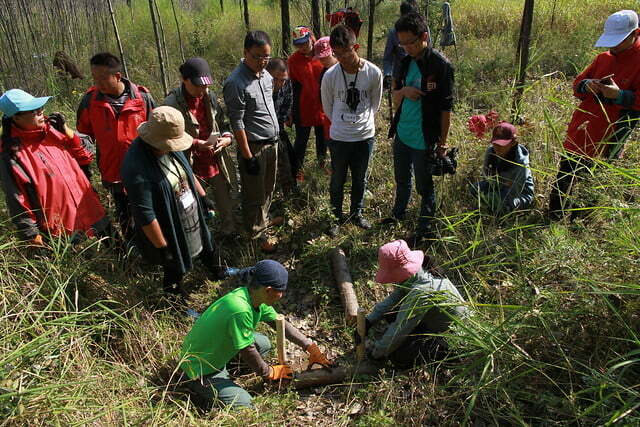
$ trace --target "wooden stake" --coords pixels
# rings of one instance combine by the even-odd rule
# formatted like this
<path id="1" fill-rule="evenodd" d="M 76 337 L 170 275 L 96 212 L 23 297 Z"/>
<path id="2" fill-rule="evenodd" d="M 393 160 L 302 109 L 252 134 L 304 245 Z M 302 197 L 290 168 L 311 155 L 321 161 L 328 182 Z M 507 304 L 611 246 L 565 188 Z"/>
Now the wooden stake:
<path id="1" fill-rule="evenodd" d="M 311 0 L 311 6 L 312 28 L 315 35 L 316 39 L 321 37 L 321 30 L 320 11 L 319 0 Z"/>
<path id="2" fill-rule="evenodd" d="M 124 72 L 126 78 L 129 79 L 128 68 L 127 70 L 127 65 L 124 54 L 121 39 L 119 33 L 115 16 L 111 0 L 107 0 L 108 7 L 114 31 L 121 60 Z"/>
<path id="3" fill-rule="evenodd" d="M 335 248 L 330 251 L 329 256 L 332 268 L 333 275 L 337 286 L 339 290 L 342 302 L 345 312 L 345 319 L 348 324 L 352 325 L 355 323 L 359 306 L 355 292 L 353 288 L 352 280 L 345 254 L 340 248 Z"/>
<path id="4" fill-rule="evenodd" d="M 359 336 L 360 340 L 359 344 L 356 347 L 356 353 L 357 361 L 359 362 L 363 361 L 366 357 L 365 339 L 366 335 L 366 312 L 363 308 L 359 308 L 357 312 L 357 332 Z"/>
<path id="5" fill-rule="evenodd" d="M 521 24 L 520 33 L 517 50 L 516 59 L 519 64 L 519 72 L 514 94 L 511 110 L 512 122 L 516 124 L 520 121 L 520 110 L 521 100 L 524 90 L 524 86 L 526 82 L 526 72 L 528 67 L 529 57 L 529 49 L 531 38 L 531 33 L 533 21 L 534 7 L 534 0 L 525 0 L 525 2 Z"/>
<path id="6" fill-rule="evenodd" d="M 243 17 L 245 25 L 247 31 L 249 31 L 250 27 L 250 22 L 249 11 L 248 0 L 242 0 L 243 6 Z"/>
<path id="7" fill-rule="evenodd" d="M 315 369 L 295 374 L 292 383 L 292 387 L 296 389 L 301 389 L 324 385 L 340 383 L 350 379 L 357 375 L 373 375 L 377 373 L 378 368 L 369 362 L 365 361 L 354 366 L 346 367 L 336 367 L 329 369 Z"/>
<path id="8" fill-rule="evenodd" d="M 290 52 L 291 47 L 291 36 L 290 21 L 289 0 L 280 0 L 281 14 L 282 45 L 281 49 L 284 56 L 288 56 Z"/>
<path id="9" fill-rule="evenodd" d="M 162 83 L 164 92 L 162 96 L 166 96 L 168 92 L 166 74 L 165 66 L 158 28 L 154 7 L 154 0 L 149 0 L 149 7 L 155 38 L 160 68 L 161 76 Z"/>
<path id="10" fill-rule="evenodd" d="M 369 61 L 373 61 L 373 46 L 374 20 L 375 14 L 376 0 L 369 0 L 369 18 L 368 27 L 367 50 L 367 58 Z"/>
<path id="11" fill-rule="evenodd" d="M 181 34 L 180 27 L 175 7 L 174 0 L 171 0 L 171 2 L 175 23 L 176 25 L 179 44 L 182 61 L 183 63 L 185 62 L 185 58 L 183 44 Z"/>
<path id="12" fill-rule="evenodd" d="M 278 314 L 276 318 L 276 337 L 277 351 L 278 361 L 280 365 L 286 364 L 285 341 L 285 318 L 283 314 Z"/>

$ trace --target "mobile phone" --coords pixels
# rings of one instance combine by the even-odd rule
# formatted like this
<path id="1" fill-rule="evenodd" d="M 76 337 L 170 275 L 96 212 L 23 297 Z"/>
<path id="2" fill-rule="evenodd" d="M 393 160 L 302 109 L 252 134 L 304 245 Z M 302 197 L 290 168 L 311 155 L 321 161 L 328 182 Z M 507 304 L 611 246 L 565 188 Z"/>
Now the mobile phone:
<path id="1" fill-rule="evenodd" d="M 599 79 L 599 82 L 603 84 L 611 84 L 612 82 L 612 77 L 616 74 L 611 74 Z"/>

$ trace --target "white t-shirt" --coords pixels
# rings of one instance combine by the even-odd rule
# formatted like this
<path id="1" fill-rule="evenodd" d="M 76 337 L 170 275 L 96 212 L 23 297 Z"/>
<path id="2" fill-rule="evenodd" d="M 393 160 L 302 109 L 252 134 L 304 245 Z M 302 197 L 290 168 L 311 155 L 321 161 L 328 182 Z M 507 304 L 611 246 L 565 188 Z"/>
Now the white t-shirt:
<path id="1" fill-rule="evenodd" d="M 323 77 L 321 85 L 321 94 L 324 113 L 331 119 L 330 136 L 332 140 L 353 142 L 368 139 L 375 136 L 375 114 L 379 109 L 382 96 L 383 78 L 382 73 L 376 65 L 364 59 L 360 59 L 360 67 L 357 74 L 350 74 L 345 72 L 339 63 L 328 69 Z M 347 92 L 347 86 L 351 87 L 355 80 L 355 87 L 359 92 L 360 101 L 354 111 L 346 104 Z"/>

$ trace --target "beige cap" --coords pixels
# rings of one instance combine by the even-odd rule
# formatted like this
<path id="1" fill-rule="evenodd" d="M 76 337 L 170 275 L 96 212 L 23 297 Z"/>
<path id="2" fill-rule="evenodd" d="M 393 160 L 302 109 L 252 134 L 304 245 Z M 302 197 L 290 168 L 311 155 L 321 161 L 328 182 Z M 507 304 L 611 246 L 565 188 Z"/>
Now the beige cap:
<path id="1" fill-rule="evenodd" d="M 154 109 L 149 120 L 139 125 L 138 129 L 138 134 L 145 142 L 158 150 L 165 151 L 182 151 L 191 147 L 193 139 L 189 134 L 185 133 L 185 125 L 183 115 L 175 108 L 168 106 L 161 106 Z"/>

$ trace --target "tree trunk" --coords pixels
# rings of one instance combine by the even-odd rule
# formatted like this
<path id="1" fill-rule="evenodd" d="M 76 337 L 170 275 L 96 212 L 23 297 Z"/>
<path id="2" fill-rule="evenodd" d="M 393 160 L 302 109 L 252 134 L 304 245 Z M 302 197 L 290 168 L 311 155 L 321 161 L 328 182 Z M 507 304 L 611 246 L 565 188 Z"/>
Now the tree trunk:
<path id="1" fill-rule="evenodd" d="M 220 0 L 220 4 L 221 14 L 224 14 L 224 0 Z"/>
<path id="2" fill-rule="evenodd" d="M 180 28 L 176 11 L 174 0 L 171 0 L 171 4 L 175 21 L 177 32 L 178 38 L 181 57 L 183 63 L 185 62 L 185 58 L 183 45 Z"/>
<path id="3" fill-rule="evenodd" d="M 244 14 L 243 14 L 245 26 L 247 30 L 247 32 L 250 28 L 250 20 L 249 13 L 248 0 L 242 0 L 243 2 L 243 10 Z"/>
<path id="4" fill-rule="evenodd" d="M 111 0 L 107 0 L 107 2 L 116 39 L 119 52 L 123 68 L 124 73 L 126 78 L 129 79 L 129 76 L 126 61 L 123 50 L 121 39 L 119 33 L 115 16 Z"/>
<path id="5" fill-rule="evenodd" d="M 281 12 L 281 16 L 282 46 L 281 50 L 284 56 L 288 56 L 290 52 L 291 40 L 290 18 L 289 7 L 289 0 L 280 0 Z"/>
<path id="6" fill-rule="evenodd" d="M 367 50 L 367 58 L 369 61 L 373 61 L 373 44 L 374 22 L 375 14 L 376 0 L 369 0 L 369 18 L 368 27 Z"/>
<path id="7" fill-rule="evenodd" d="M 154 33 L 160 68 L 161 76 L 162 83 L 164 92 L 163 96 L 166 96 L 168 92 L 167 83 L 165 64 L 163 56 L 163 53 L 160 39 L 160 35 L 158 30 L 158 26 L 155 13 L 154 0 L 149 0 L 149 6 Z"/>
<path id="8" fill-rule="evenodd" d="M 348 324 L 355 324 L 359 306 L 355 292 L 353 288 L 352 280 L 345 254 L 340 248 L 336 248 L 330 251 L 329 256 L 332 268 L 333 275 L 341 297 L 345 313 L 345 319 Z"/>
<path id="9" fill-rule="evenodd" d="M 520 110 L 521 100 L 524 90 L 524 86 L 526 82 L 526 72 L 528 67 L 529 55 L 529 50 L 531 39 L 531 33 L 533 21 L 534 5 L 534 0 L 525 0 L 525 1 L 516 56 L 516 60 L 519 65 L 519 71 L 515 89 L 511 111 L 512 119 L 514 123 L 520 122 Z"/>
<path id="10" fill-rule="evenodd" d="M 319 0 L 311 0 L 311 12 L 313 32 L 314 32 L 316 38 L 319 38 L 321 35 L 321 30 L 320 11 Z"/>

